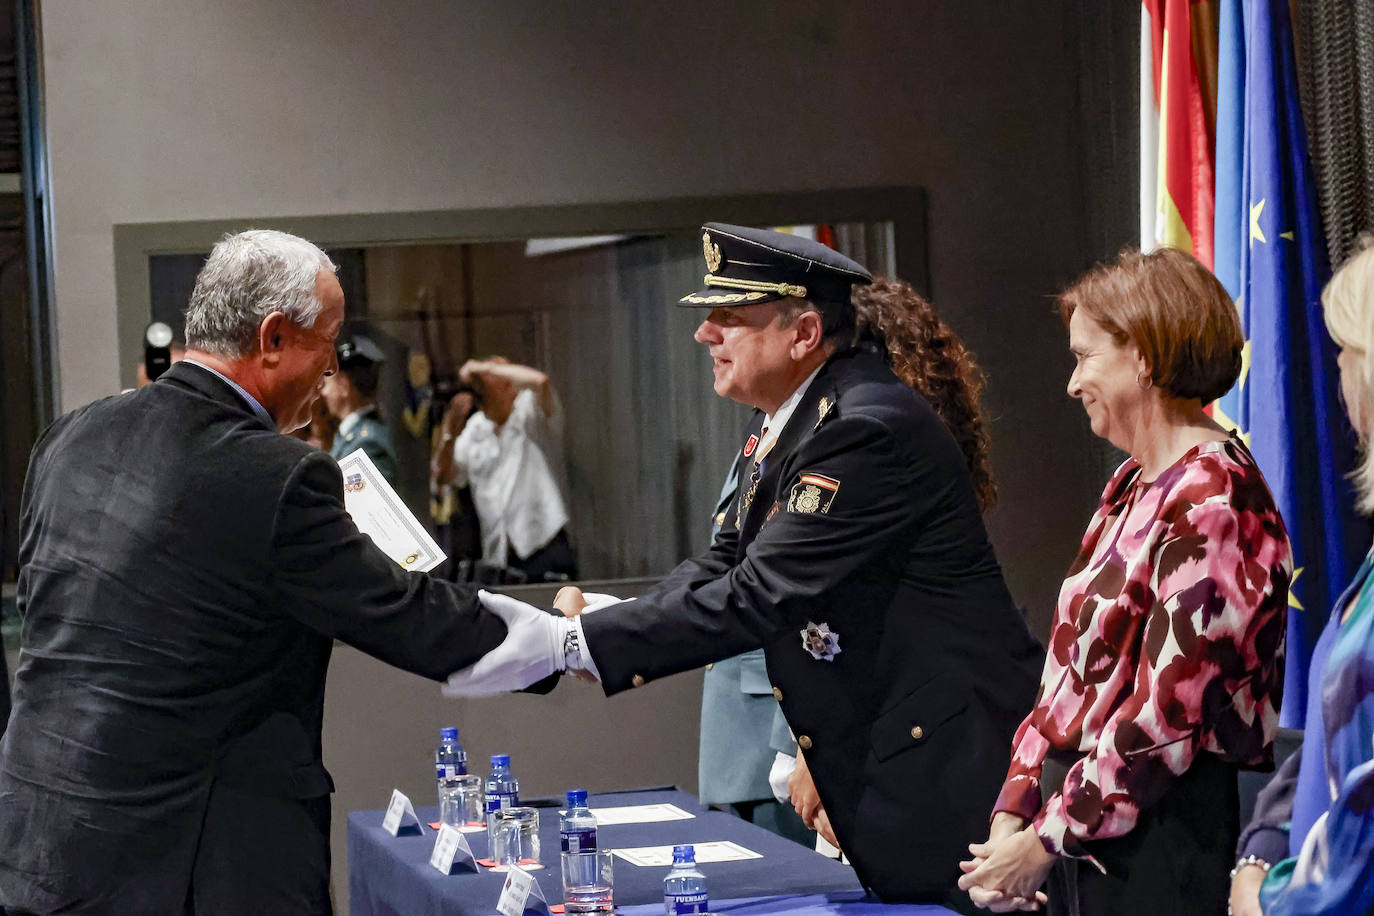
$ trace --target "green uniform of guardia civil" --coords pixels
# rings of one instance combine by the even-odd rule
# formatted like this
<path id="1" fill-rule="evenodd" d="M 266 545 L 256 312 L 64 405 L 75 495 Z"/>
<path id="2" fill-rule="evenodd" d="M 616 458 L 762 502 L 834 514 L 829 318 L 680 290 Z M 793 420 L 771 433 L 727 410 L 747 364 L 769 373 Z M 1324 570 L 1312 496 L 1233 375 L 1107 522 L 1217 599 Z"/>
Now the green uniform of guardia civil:
<path id="1" fill-rule="evenodd" d="M 336 434 L 329 454 L 337 461 L 360 449 L 365 452 L 386 480 L 394 486 L 396 470 L 396 453 L 390 432 L 377 415 L 375 405 L 361 409 L 364 411 L 354 424 L 349 425 L 347 432 L 341 431 Z"/>

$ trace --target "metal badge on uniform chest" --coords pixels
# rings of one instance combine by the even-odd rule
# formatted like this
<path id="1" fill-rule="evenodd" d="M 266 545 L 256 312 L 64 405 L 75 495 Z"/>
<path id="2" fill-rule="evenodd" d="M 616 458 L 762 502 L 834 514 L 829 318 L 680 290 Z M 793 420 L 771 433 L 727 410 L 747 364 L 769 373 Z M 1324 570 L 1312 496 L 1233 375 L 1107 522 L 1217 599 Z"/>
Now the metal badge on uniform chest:
<path id="1" fill-rule="evenodd" d="M 819 624 L 809 621 L 806 626 L 801 632 L 802 646 L 815 660 L 831 661 L 842 651 L 839 644 L 838 634 L 831 630 L 825 621 Z"/>

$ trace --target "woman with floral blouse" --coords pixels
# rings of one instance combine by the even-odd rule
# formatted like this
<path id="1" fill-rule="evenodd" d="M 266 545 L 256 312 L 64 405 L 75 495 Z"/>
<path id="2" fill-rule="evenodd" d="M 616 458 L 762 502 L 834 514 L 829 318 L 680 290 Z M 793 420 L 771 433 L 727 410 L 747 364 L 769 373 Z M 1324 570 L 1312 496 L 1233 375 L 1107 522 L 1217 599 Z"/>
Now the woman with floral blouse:
<path id="1" fill-rule="evenodd" d="M 1266 483 L 1242 441 L 1218 425 L 1202 408 L 1230 388 L 1240 373 L 1243 339 L 1236 308 L 1215 277 L 1191 256 L 1171 248 L 1145 254 L 1129 251 L 1083 277 L 1059 297 L 1076 364 L 1068 393 L 1082 401 L 1094 433 L 1131 455 L 1108 483 L 1061 591 L 1036 704 L 1015 735 L 1010 770 L 993 811 L 989 840 L 973 846 L 960 883 L 977 905 L 996 911 L 1039 908 L 1047 899 L 1039 889 L 1047 879 L 1051 914 L 1224 914 L 1238 820 L 1237 769 L 1270 767 L 1282 681 L 1282 652 L 1292 555 L 1287 535 Z"/>

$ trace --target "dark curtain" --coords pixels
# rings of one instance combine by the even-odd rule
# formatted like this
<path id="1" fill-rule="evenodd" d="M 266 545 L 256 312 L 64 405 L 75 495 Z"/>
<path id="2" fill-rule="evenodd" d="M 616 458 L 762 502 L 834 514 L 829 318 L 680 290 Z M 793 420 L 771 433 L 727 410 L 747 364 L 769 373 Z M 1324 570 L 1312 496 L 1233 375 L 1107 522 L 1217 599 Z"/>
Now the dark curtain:
<path id="1" fill-rule="evenodd" d="M 1300 90 L 1319 201 L 1319 208 L 1333 270 L 1351 254 L 1358 234 L 1374 229 L 1374 0 L 1306 0 L 1294 4 Z"/>

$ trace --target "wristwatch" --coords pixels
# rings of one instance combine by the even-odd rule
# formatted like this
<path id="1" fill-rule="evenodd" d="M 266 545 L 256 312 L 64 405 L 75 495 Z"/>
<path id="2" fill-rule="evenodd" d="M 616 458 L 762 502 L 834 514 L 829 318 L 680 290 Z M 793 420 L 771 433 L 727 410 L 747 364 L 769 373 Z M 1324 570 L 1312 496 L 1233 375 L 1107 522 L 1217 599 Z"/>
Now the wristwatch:
<path id="1" fill-rule="evenodd" d="M 580 628 L 574 620 L 568 619 L 566 626 L 563 641 L 563 668 L 564 672 L 579 670 L 585 667 L 582 662 Z"/>

